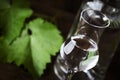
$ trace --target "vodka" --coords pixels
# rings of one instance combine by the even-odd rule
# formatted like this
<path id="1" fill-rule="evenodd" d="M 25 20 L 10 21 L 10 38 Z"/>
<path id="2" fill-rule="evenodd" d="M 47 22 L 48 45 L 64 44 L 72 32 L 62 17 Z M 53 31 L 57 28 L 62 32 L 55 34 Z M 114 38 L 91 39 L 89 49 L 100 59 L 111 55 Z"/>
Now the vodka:
<path id="1" fill-rule="evenodd" d="M 77 35 L 79 36 L 74 36 L 69 39 L 63 43 L 60 50 L 60 54 L 57 59 L 56 65 L 54 66 L 55 72 L 59 78 L 61 80 L 66 80 L 67 75 L 69 78 L 69 74 L 73 74 L 79 71 L 86 71 L 90 69 L 96 65 L 98 61 L 99 56 L 97 52 L 98 48 L 96 43 L 91 39 L 86 38 L 84 35 Z"/>
<path id="2" fill-rule="evenodd" d="M 110 23 L 110 21 L 105 15 L 98 11 L 95 11 L 90 9 L 86 9 L 82 11 L 81 16 L 78 23 L 76 32 L 62 44 L 60 51 L 60 53 L 57 58 L 56 62 L 54 66 L 54 71 L 57 76 L 60 80 L 71 80 L 71 77 L 77 72 L 82 71 L 86 73 L 88 73 L 87 71 L 92 68 L 97 64 L 99 58 L 98 49 L 98 43 L 101 33 L 102 32 L 104 28 L 108 27 Z M 92 78 L 90 79 L 92 80 Z"/>

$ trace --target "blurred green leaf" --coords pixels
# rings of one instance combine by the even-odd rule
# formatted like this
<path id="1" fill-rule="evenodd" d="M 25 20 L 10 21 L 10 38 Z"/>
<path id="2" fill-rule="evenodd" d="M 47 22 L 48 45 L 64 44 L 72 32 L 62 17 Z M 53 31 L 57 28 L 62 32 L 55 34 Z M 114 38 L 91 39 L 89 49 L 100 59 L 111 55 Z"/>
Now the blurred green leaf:
<path id="1" fill-rule="evenodd" d="M 46 64 L 50 62 L 51 60 L 51 55 L 55 55 L 56 53 L 59 49 L 63 39 L 62 38 L 59 31 L 58 30 L 55 25 L 52 24 L 40 18 L 36 19 L 30 22 L 27 26 L 22 32 L 21 36 L 19 37 L 15 40 L 14 41 L 11 45 L 9 45 L 6 43 L 1 43 L 0 48 L 1 55 L 2 54 L 7 54 L 7 58 L 5 58 L 7 62 L 12 63 L 13 63 L 13 62 L 19 66 L 23 64 L 34 76 L 39 76 L 44 72 L 42 71 L 46 68 Z M 2 49 L 2 45 L 4 45 L 4 50 Z M 3 42 L 5 42 L 4 40 Z"/>
<path id="2" fill-rule="evenodd" d="M 31 32 L 30 37 L 31 51 L 33 62 L 34 67 L 37 72 L 38 75 L 41 75 L 42 74 L 44 69 L 46 68 L 46 64 L 50 62 L 51 61 L 50 58 L 51 55 L 55 55 L 56 53 L 59 49 L 62 42 L 62 38 L 59 31 L 57 30 L 56 26 L 44 20 L 39 18 L 34 20 L 28 24 L 28 30 L 32 31 Z"/>
<path id="3" fill-rule="evenodd" d="M 23 28 L 25 19 L 29 17 L 30 17 L 31 13 L 32 15 L 32 11 L 29 7 L 28 9 L 29 6 L 27 1 L 25 0 L 23 1 L 25 2 L 21 2 L 24 0 L 0 0 L 0 5 L 1 3 L 0 8 L 0 31 L 1 29 L 0 36 L 6 37 L 4 38 L 10 43 L 17 37 L 18 37 L 20 33 L 22 28 Z"/>
<path id="4" fill-rule="evenodd" d="M 40 18 L 34 20 L 29 22 L 28 24 L 25 23 L 25 19 L 31 16 L 32 12 L 32 11 L 29 7 L 29 2 L 26 0 L 0 0 L 0 62 L 14 63 L 19 66 L 21 65 L 25 65 L 23 66 L 28 69 L 29 72 L 31 72 L 35 78 L 39 77 L 43 72 L 46 67 L 46 64 L 50 62 L 51 60 L 51 55 L 55 55 L 59 49 L 62 42 L 62 38 L 59 31 L 56 27 L 56 26 Z"/>

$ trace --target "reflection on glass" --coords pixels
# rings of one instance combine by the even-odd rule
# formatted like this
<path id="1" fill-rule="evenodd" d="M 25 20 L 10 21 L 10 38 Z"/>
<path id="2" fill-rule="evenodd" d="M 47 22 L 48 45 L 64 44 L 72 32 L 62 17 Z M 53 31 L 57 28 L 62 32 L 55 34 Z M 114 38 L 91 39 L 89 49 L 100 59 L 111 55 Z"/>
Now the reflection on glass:
<path id="1" fill-rule="evenodd" d="M 101 34 L 104 29 L 105 28 L 109 26 L 110 22 L 110 20 L 103 14 L 101 12 L 89 9 L 86 9 L 82 11 L 81 14 L 79 21 L 77 25 L 77 29 L 74 34 L 63 43 L 60 50 L 60 53 L 57 58 L 56 62 L 54 66 L 54 71 L 57 76 L 60 80 L 71 80 L 71 77 L 77 72 L 82 71 L 87 73 L 88 70 L 94 67 L 97 63 L 99 58 L 98 51 L 98 45 L 99 39 Z"/>
<path id="2" fill-rule="evenodd" d="M 91 8 L 89 9 L 91 9 L 100 11 L 108 16 L 111 22 L 110 28 L 120 28 L 119 26 L 120 24 L 120 7 L 119 3 L 120 5 L 120 0 L 85 0 L 82 5 L 81 9 Z"/>
<path id="3" fill-rule="evenodd" d="M 100 49 L 99 53 L 101 57 L 100 58 L 99 62 L 95 68 L 90 70 L 91 76 L 92 74 L 95 79 L 96 80 L 104 80 L 105 76 L 105 75 L 110 64 L 115 54 L 115 52 L 118 46 L 120 39 L 119 41 L 119 36 L 118 32 L 120 29 L 120 0 L 83 0 L 81 7 L 80 6 L 79 11 L 77 15 L 76 18 L 70 33 L 69 32 L 69 37 L 73 34 L 76 28 L 76 26 L 74 24 L 77 24 L 77 20 L 79 19 L 77 16 L 79 16 L 79 14 L 81 11 L 82 10 L 88 8 L 99 11 L 105 14 L 109 18 L 111 23 L 109 28 L 106 29 L 106 33 L 105 31 L 104 34 L 103 34 L 99 45 Z M 109 39 L 107 38 L 112 39 L 106 42 L 105 41 L 105 40 Z M 104 46 L 107 45 L 107 47 Z M 112 36 L 109 36 L 110 35 Z M 108 48 L 110 49 L 107 49 Z"/>

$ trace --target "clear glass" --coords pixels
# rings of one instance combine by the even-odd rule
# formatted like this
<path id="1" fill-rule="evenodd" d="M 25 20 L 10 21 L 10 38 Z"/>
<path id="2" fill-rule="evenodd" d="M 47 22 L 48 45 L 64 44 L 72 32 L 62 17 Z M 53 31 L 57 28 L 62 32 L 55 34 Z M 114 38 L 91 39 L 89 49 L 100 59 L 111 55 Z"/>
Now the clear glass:
<path id="1" fill-rule="evenodd" d="M 87 0 L 83 0 L 83 2 L 80 8 L 81 9 L 79 9 L 73 24 L 71 30 L 68 35 L 68 38 L 75 33 L 75 32 L 77 28 L 76 24 L 77 25 L 78 24 L 81 11 L 88 8 L 91 9 L 102 12 L 103 13 L 110 19 L 110 23 L 111 23 L 109 28 L 111 31 L 111 33 L 110 32 L 106 34 L 103 35 L 107 35 L 102 38 L 104 38 L 104 40 L 109 37 L 105 37 L 111 35 L 109 34 L 113 34 L 112 31 L 120 29 L 120 4 L 119 6 L 120 2 L 119 0 L 118 1 L 118 3 L 114 3 L 112 4 L 114 5 L 109 4 L 109 1 L 111 1 L 112 3 L 112 0 Z M 109 43 L 109 50 L 101 49 L 101 50 L 105 52 L 101 53 L 100 54 L 101 58 L 99 62 L 95 68 L 94 69 L 90 69 L 88 72 L 90 76 L 93 76 L 94 80 L 104 80 L 105 75 L 109 65 L 115 53 L 115 51 L 119 43 L 119 39 L 117 35 L 118 33 L 119 32 L 114 32 L 115 35 L 110 37 L 109 38 L 113 40 L 110 42 L 109 40 L 107 44 Z M 104 42 L 106 45 L 105 41 L 102 40 L 102 45 Z M 100 46 L 101 44 L 101 43 L 99 44 Z M 102 47 L 104 48 L 103 45 Z M 106 1 L 106 3 L 104 2 Z M 102 33 L 101 31 L 100 33 Z M 115 39 L 116 37 L 116 41 Z M 91 80 L 90 78 L 89 80 Z M 114 0 L 113 0 L 113 1 L 114 2 Z M 115 0 L 116 1 L 118 0 Z M 104 61 L 105 60 L 107 61 Z"/>
<path id="2" fill-rule="evenodd" d="M 81 13 L 79 20 L 77 24 L 77 28 L 73 35 L 68 38 L 62 45 L 60 50 L 60 54 L 58 56 L 56 60 L 56 62 L 54 66 L 54 71 L 57 76 L 60 80 L 71 80 L 71 77 L 76 73 L 80 71 L 82 71 L 88 74 L 88 70 L 94 67 L 97 63 L 99 58 L 98 49 L 98 44 L 100 37 L 100 36 L 104 29 L 110 25 L 110 20 L 102 13 L 98 11 L 90 9 L 84 9 Z"/>
<path id="3" fill-rule="evenodd" d="M 80 8 L 80 9 L 84 10 L 82 9 L 89 8 L 95 10 L 97 10 L 107 15 L 109 18 L 111 22 L 111 24 L 109 28 L 120 28 L 119 25 L 120 27 L 120 7 L 115 7 L 118 6 L 118 3 L 120 3 L 120 1 L 117 1 L 119 2 L 115 4 L 115 3 L 113 0 L 114 3 L 112 3 L 117 6 L 115 6 L 114 6 L 104 2 L 103 1 L 106 1 L 104 0 L 102 1 L 103 0 L 84 0 L 84 1 Z M 110 0 L 106 0 L 107 3 L 107 1 L 111 1 Z"/>
<path id="4" fill-rule="evenodd" d="M 109 28 L 114 29 L 120 29 L 120 8 L 112 6 L 103 2 L 100 0 L 83 0 L 83 1 L 78 11 L 72 26 L 71 30 L 68 35 L 68 39 L 76 30 L 76 27 L 77 23 L 79 20 L 80 15 L 81 11 L 87 8 L 88 8 L 99 11 L 105 14 L 106 16 L 107 14 L 107 16 L 110 20 L 111 23 Z M 117 4 L 118 6 L 118 3 Z"/>

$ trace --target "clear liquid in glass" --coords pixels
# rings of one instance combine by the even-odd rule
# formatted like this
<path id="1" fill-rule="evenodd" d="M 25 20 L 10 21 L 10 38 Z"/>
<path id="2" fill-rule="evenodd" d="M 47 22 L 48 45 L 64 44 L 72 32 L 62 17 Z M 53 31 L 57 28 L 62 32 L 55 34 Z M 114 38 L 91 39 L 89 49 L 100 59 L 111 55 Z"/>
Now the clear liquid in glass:
<path id="1" fill-rule="evenodd" d="M 97 49 L 98 51 L 97 45 L 93 40 L 88 38 L 83 35 L 76 35 L 78 36 L 74 36 L 69 39 L 65 40 L 67 41 L 63 43 L 60 50 L 60 54 L 57 58 L 56 64 L 54 66 L 54 70 L 57 75 L 58 76 L 60 80 L 68 80 L 65 78 L 71 76 L 68 74 L 73 74 L 79 71 L 86 71 L 90 69 L 96 65 L 98 61 L 99 55 L 97 53 Z"/>

